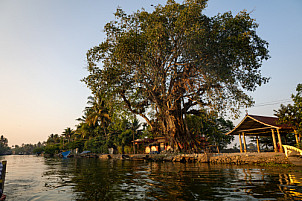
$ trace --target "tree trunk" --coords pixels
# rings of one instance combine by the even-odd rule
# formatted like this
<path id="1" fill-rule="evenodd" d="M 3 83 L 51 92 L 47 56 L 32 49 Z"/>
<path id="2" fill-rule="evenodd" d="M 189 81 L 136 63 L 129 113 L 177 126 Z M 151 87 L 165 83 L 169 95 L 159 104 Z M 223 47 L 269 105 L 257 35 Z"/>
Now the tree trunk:
<path id="1" fill-rule="evenodd" d="M 186 152 L 190 152 L 194 151 L 195 148 L 197 148 L 195 141 L 192 137 L 187 128 L 187 126 L 183 117 L 179 114 L 171 114 L 167 115 L 164 121 L 165 129 L 164 134 L 167 139 L 169 139 L 171 146 L 175 147 L 180 150 L 182 150 Z"/>
<path id="2" fill-rule="evenodd" d="M 184 118 L 184 114 L 182 112 L 181 106 L 181 102 L 179 101 L 172 106 L 167 103 L 163 103 L 159 106 L 163 107 L 157 107 L 158 113 L 157 122 L 153 122 L 149 125 L 153 128 L 152 132 L 165 137 L 169 142 L 171 147 L 175 150 L 175 149 L 182 150 L 186 152 L 191 152 L 198 149 L 197 143 L 188 130 L 186 122 Z"/>
<path id="3" fill-rule="evenodd" d="M 220 153 L 220 150 L 218 145 L 216 145 L 217 149 L 217 152 Z"/>

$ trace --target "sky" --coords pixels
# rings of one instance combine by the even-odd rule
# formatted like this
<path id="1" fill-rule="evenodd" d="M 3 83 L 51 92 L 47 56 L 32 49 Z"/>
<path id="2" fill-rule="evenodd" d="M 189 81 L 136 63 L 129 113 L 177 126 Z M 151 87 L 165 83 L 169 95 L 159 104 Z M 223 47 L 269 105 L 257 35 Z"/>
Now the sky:
<path id="1" fill-rule="evenodd" d="M 37 0 L 0 0 L 0 134 L 7 138 L 10 146 L 46 141 L 50 134 L 62 134 L 63 130 L 68 127 L 74 129 L 77 123 L 76 119 L 82 116 L 90 92 L 81 81 L 87 74 L 86 52 L 103 41 L 105 37 L 103 30 L 104 25 L 115 18 L 113 14 L 119 6 L 129 14 L 144 8 L 150 12 L 155 8 L 151 5 L 165 4 L 165 0 Z M 291 94 L 295 93 L 295 89 L 298 83 L 302 83 L 302 11 L 302 0 L 227 0 L 209 0 L 204 13 L 210 16 L 230 11 L 235 15 L 242 10 L 247 10 L 259 25 L 257 32 L 260 37 L 269 43 L 270 59 L 264 62 L 261 69 L 263 76 L 272 78 L 269 83 L 260 87 L 253 93 L 249 93 L 254 99 L 256 103 L 254 107 L 248 109 L 249 114 L 269 116 L 273 116 L 275 110 L 279 108 L 281 104 L 290 104 Z M 242 109 L 242 116 L 233 122 L 236 126 L 246 113 L 246 109 Z"/>

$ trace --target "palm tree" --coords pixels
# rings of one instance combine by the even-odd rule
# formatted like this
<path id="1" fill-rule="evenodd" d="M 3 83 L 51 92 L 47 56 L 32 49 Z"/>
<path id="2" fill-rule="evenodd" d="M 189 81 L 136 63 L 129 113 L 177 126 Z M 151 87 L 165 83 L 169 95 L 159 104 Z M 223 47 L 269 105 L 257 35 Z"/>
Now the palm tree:
<path id="1" fill-rule="evenodd" d="M 98 95 L 97 95 L 93 97 L 92 96 L 88 97 L 88 101 L 87 103 L 91 106 L 86 107 L 86 111 L 87 115 L 86 119 L 86 123 L 91 126 L 101 126 L 103 129 L 106 136 L 107 134 L 106 128 L 107 128 L 109 124 L 111 119 L 110 120 L 109 110 L 106 106 L 106 104 L 103 98 L 99 93 Z"/>
<path id="2" fill-rule="evenodd" d="M 0 138 L 1 144 L 3 144 L 4 146 L 8 146 L 8 142 L 7 138 L 5 138 L 2 134 L 1 136 L 1 140 Z"/>
<path id="3" fill-rule="evenodd" d="M 87 123 L 83 122 L 81 123 L 78 125 L 77 124 L 77 128 L 75 132 L 75 136 L 77 137 L 81 136 L 84 139 L 88 139 L 90 137 L 94 136 L 94 127 L 88 125 Z"/>
<path id="4" fill-rule="evenodd" d="M 54 139 L 54 134 L 52 134 L 48 137 L 47 142 L 47 144 L 53 144 L 55 142 Z"/>
<path id="5" fill-rule="evenodd" d="M 137 134 L 137 131 L 141 125 L 138 119 L 137 118 L 133 118 L 135 119 L 131 122 L 133 123 L 130 123 L 130 129 L 132 130 L 133 138 L 133 150 L 134 154 L 136 153 L 135 148 L 135 141 L 134 143 L 135 138 L 135 134 Z"/>
<path id="6" fill-rule="evenodd" d="M 66 130 L 65 128 L 62 134 L 68 141 L 69 143 L 72 136 L 73 136 L 74 132 L 71 128 L 67 127 Z"/>

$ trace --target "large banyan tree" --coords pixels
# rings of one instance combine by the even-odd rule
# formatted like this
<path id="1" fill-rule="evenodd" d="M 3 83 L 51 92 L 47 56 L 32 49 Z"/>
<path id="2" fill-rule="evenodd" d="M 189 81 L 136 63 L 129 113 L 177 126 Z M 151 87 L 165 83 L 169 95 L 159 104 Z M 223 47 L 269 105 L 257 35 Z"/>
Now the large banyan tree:
<path id="1" fill-rule="evenodd" d="M 257 25 L 247 12 L 243 11 L 234 16 L 229 12 L 211 17 L 206 16 L 203 12 L 207 4 L 207 0 L 186 0 L 181 4 L 172 0 L 168 0 L 165 6 L 160 5 L 156 6 L 153 12 L 148 12 L 143 9 L 129 15 L 119 8 L 115 14 L 115 20 L 106 24 L 105 29 L 106 36 L 105 40 L 88 51 L 87 55 L 89 75 L 83 80 L 94 94 L 101 93 L 106 96 L 107 101 L 116 105 L 120 105 L 134 114 L 139 115 L 150 125 L 152 131 L 163 135 L 179 148 L 187 150 L 195 146 L 195 140 L 187 129 L 186 115 L 197 113 L 200 108 L 218 111 L 231 111 L 236 114 L 240 107 L 253 105 L 253 100 L 246 92 L 255 90 L 257 86 L 267 83 L 268 78 L 262 76 L 260 70 L 263 60 L 269 59 L 268 50 L 268 43 L 260 38 L 256 33 Z"/>

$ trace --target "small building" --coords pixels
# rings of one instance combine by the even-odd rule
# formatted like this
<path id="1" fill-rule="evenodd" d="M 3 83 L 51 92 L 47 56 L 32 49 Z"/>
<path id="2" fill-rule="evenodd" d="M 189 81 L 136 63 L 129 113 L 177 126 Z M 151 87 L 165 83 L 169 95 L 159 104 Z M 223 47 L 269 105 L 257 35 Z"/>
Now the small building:
<path id="1" fill-rule="evenodd" d="M 144 139 L 138 139 L 134 140 L 134 143 L 136 147 L 136 151 L 137 149 L 136 153 L 141 153 L 141 151 L 140 151 L 143 146 L 143 152 L 147 152 L 146 151 L 145 147 L 148 147 L 149 144 L 154 142 L 154 140 L 152 139 L 146 138 L 142 138 Z M 149 151 L 148 154 L 150 151 L 149 149 Z"/>
<path id="2" fill-rule="evenodd" d="M 285 136 L 288 133 L 293 132 L 293 131 L 289 126 L 285 125 L 281 125 L 277 123 L 279 118 L 275 117 L 271 117 L 254 115 L 249 115 L 247 114 L 241 122 L 232 130 L 225 135 L 239 135 L 240 151 L 242 153 L 244 148 L 244 152 L 247 152 L 246 138 L 245 137 L 247 136 L 252 137 L 256 137 L 257 146 L 258 152 L 260 152 L 259 139 L 259 137 L 272 137 L 274 149 L 275 152 L 278 152 L 278 147 L 280 152 L 283 152 L 281 136 Z M 242 146 L 241 136 L 243 139 L 243 144 Z M 277 143 L 277 139 L 278 141 L 278 146 Z M 277 133 L 277 137 L 276 139 L 276 135 Z"/>
<path id="3" fill-rule="evenodd" d="M 139 145 L 140 144 L 144 144 L 145 146 L 145 153 L 148 154 L 151 152 L 155 152 L 160 153 L 162 151 L 167 151 L 171 149 L 172 149 L 170 145 L 169 144 L 168 140 L 164 137 L 155 137 L 153 140 L 149 139 L 143 139 L 145 140 L 139 139 L 135 140 L 135 144 Z"/>

